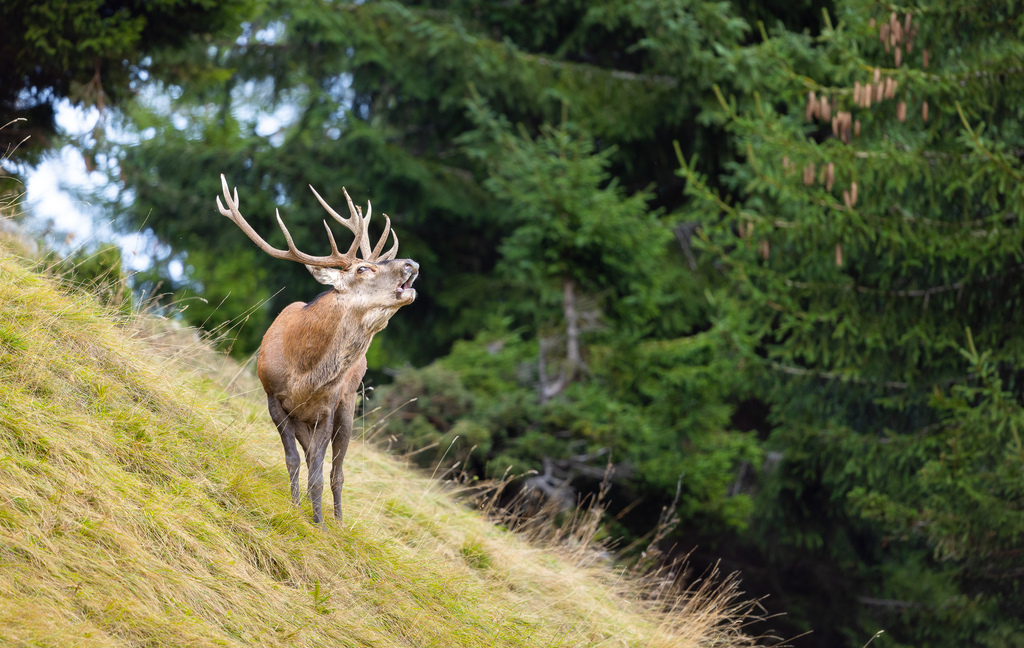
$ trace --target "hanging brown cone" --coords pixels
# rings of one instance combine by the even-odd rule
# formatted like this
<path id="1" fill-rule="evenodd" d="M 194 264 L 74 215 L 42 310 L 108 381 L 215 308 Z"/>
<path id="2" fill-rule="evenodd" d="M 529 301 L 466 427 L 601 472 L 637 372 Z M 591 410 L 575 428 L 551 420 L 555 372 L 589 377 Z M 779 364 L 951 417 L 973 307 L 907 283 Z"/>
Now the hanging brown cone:
<path id="1" fill-rule="evenodd" d="M 853 131 L 853 133 L 855 137 L 859 137 L 861 133 L 861 123 L 859 119 L 854 122 Z"/>
<path id="2" fill-rule="evenodd" d="M 855 206 L 857 202 L 858 194 L 858 183 L 855 181 L 851 183 L 850 198 L 851 206 Z"/>
<path id="3" fill-rule="evenodd" d="M 884 91 L 884 95 L 885 99 L 893 99 L 895 95 L 897 84 L 896 80 L 891 77 L 887 77 L 885 83 Z"/>
<path id="4" fill-rule="evenodd" d="M 905 14 L 904 27 L 905 31 L 909 32 L 911 28 L 912 18 L 911 13 Z"/>
<path id="5" fill-rule="evenodd" d="M 834 182 L 834 169 L 835 167 L 834 162 L 830 161 L 826 167 L 825 178 L 826 191 L 830 192 L 833 186 Z"/>
<path id="6" fill-rule="evenodd" d="M 873 71 L 873 83 L 877 84 L 878 83 L 880 82 L 881 78 L 881 73 L 880 68 L 876 67 Z"/>
<path id="7" fill-rule="evenodd" d="M 879 34 L 879 38 L 883 43 L 886 54 L 890 52 L 890 26 L 887 22 L 881 26 Z"/>
<path id="8" fill-rule="evenodd" d="M 906 102 L 902 101 L 897 104 L 897 118 L 901 123 L 906 121 L 906 113 L 907 109 Z"/>
<path id="9" fill-rule="evenodd" d="M 782 165 L 785 170 L 789 170 L 790 166 L 790 164 L 788 156 L 783 156 L 782 161 Z"/>
<path id="10" fill-rule="evenodd" d="M 769 242 L 766 240 L 759 241 L 758 250 L 761 257 L 766 260 L 769 258 L 770 250 Z"/>
<path id="11" fill-rule="evenodd" d="M 927 69 L 929 65 L 929 50 L 925 49 L 922 52 L 922 65 L 924 69 Z"/>
<path id="12" fill-rule="evenodd" d="M 838 114 L 832 118 L 831 123 L 832 127 L 833 135 L 838 138 L 839 136 L 839 116 Z"/>
<path id="13" fill-rule="evenodd" d="M 891 33 L 892 45 L 897 48 L 903 41 L 904 34 L 902 25 L 896 20 L 891 26 Z"/>
<path id="14" fill-rule="evenodd" d="M 807 102 L 805 113 L 807 122 L 812 122 L 817 113 L 818 104 L 817 103 L 814 91 L 809 91 Z"/>
<path id="15" fill-rule="evenodd" d="M 861 86 L 859 81 L 855 81 L 853 89 L 853 99 L 855 105 L 861 105 Z"/>
<path id="16" fill-rule="evenodd" d="M 745 238 L 746 234 L 746 227 L 744 222 L 740 222 L 738 226 L 738 235 L 741 239 Z"/>
<path id="17" fill-rule="evenodd" d="M 835 250 L 835 262 L 838 268 L 843 265 L 843 258 L 842 247 L 840 243 L 837 243 Z"/>
<path id="18" fill-rule="evenodd" d="M 815 166 L 813 162 L 810 162 L 804 169 L 804 174 L 803 181 L 806 186 L 810 186 L 814 182 L 815 170 Z"/>
<path id="19" fill-rule="evenodd" d="M 922 105 L 922 117 L 923 121 L 927 122 L 929 114 L 929 106 L 927 101 L 924 101 Z"/>
<path id="20" fill-rule="evenodd" d="M 895 51 L 894 55 L 895 67 L 900 67 L 902 62 L 902 50 L 897 48 Z"/>
<path id="21" fill-rule="evenodd" d="M 848 190 L 843 190 L 843 196 L 844 204 L 847 209 L 852 209 L 852 204 L 850 198 L 850 194 Z"/>
<path id="22" fill-rule="evenodd" d="M 884 93 L 884 86 L 880 83 L 876 83 L 872 86 L 873 96 L 873 102 L 878 103 L 882 101 Z"/>
<path id="23" fill-rule="evenodd" d="M 832 112 L 831 106 L 829 102 L 825 96 L 820 97 L 819 113 L 820 117 L 823 121 L 830 121 Z"/>

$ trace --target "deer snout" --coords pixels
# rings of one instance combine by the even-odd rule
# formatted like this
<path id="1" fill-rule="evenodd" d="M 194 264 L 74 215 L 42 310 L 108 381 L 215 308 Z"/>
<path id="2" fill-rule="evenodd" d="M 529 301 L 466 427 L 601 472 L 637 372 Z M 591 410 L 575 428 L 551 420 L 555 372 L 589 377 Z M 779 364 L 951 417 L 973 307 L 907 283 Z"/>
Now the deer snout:
<path id="1" fill-rule="evenodd" d="M 412 260 L 404 260 L 403 263 L 403 275 L 402 273 L 403 282 L 409 284 L 405 287 L 409 288 L 418 275 L 419 267 L 420 267 L 418 263 Z"/>
<path id="2" fill-rule="evenodd" d="M 399 296 L 406 296 L 414 300 L 416 292 L 412 288 L 413 283 L 418 276 L 419 264 L 411 260 L 403 260 L 402 273 L 401 279 L 396 291 Z"/>

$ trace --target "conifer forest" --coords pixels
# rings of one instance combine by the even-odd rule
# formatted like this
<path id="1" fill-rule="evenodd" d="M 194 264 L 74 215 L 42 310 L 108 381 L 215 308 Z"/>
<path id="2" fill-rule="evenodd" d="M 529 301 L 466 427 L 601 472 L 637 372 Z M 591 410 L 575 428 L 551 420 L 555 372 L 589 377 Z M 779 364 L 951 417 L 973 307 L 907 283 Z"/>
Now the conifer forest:
<path id="1" fill-rule="evenodd" d="M 907 4 L 854 0 L 365 0 L 155 0 L 5 0 L 0 6 L 0 122 L 0 149 L 17 148 L 4 173 L 24 175 L 59 147 L 74 145 L 109 189 L 82 199 L 120 232 L 147 232 L 156 242 L 150 267 L 130 277 L 136 296 L 161 292 L 185 322 L 217 332 L 229 353 L 245 361 L 281 308 L 323 290 L 300 264 L 272 261 L 215 208 L 222 172 L 239 192 L 246 219 L 275 246 L 285 247 L 274 213 L 279 210 L 300 249 L 325 255 L 324 214 L 309 185 L 337 207 L 348 194 L 391 218 L 405 255 L 420 262 L 419 299 L 378 335 L 369 351 L 365 410 L 386 414 L 386 442 L 428 471 L 467 481 L 501 479 L 565 510 L 600 497 L 607 508 L 601 529 L 621 562 L 658 564 L 686 555 L 693 570 L 717 563 L 773 616 L 761 626 L 799 647 L 850 647 L 873 646 L 1024 647 L 1024 2 L 910 0 Z M 60 102 L 99 112 L 96 128 L 72 139 L 53 120 Z"/>

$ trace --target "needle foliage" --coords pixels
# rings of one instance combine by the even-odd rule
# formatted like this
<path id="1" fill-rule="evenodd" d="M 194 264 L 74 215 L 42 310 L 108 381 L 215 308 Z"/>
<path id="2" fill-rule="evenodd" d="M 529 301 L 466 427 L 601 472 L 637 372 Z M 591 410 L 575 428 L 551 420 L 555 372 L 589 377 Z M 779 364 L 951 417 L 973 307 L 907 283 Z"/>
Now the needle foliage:
<path id="1" fill-rule="evenodd" d="M 688 163 L 680 170 L 702 223 L 701 246 L 716 257 L 732 282 L 732 300 L 750 310 L 764 332 L 751 359 L 775 425 L 766 448 L 782 453 L 782 461 L 762 494 L 772 502 L 757 521 L 766 554 L 781 565 L 790 561 L 813 583 L 841 570 L 848 591 L 817 586 L 823 597 L 808 607 L 829 618 L 832 631 L 852 642 L 880 628 L 901 645 L 1019 645 L 1024 637 L 1021 542 L 1024 537 L 1024 455 L 1021 443 L 1024 349 L 1016 324 L 1024 313 L 1021 277 L 1024 237 L 1024 145 L 1020 32 L 1024 9 L 1017 3 L 913 4 L 895 10 L 871 3 L 843 2 L 816 36 L 774 30 L 753 51 L 766 63 L 760 94 L 720 96 L 719 111 L 743 160 L 715 182 Z"/>

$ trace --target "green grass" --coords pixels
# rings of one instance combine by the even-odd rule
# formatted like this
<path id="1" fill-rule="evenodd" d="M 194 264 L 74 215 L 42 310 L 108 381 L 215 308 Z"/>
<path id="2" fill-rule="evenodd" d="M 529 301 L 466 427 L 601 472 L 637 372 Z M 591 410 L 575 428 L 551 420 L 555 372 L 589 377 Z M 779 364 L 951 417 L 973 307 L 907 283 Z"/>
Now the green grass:
<path id="1" fill-rule="evenodd" d="M 353 442 L 346 464 L 345 526 L 313 527 L 309 509 L 290 506 L 283 454 L 252 372 L 211 351 L 170 322 L 138 317 L 118 322 L 89 298 L 37 275 L 0 247 L 0 646 L 502 646 L 646 646 L 751 645 L 741 632 L 744 609 L 732 583 L 656 598 L 589 551 L 527 542 L 456 501 L 447 486 L 418 474 L 368 443 Z"/>

